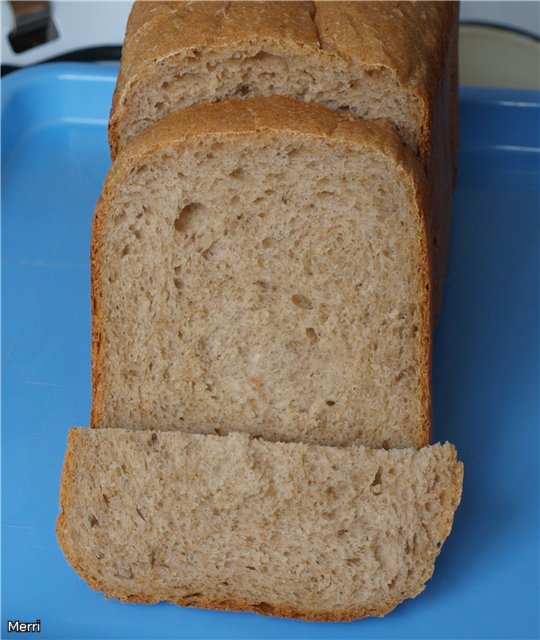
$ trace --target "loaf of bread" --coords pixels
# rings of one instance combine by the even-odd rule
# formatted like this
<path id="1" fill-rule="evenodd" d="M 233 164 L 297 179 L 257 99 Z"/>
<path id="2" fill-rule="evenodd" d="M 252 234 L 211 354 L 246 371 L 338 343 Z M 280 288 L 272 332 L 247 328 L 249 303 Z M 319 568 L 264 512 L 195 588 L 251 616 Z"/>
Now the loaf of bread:
<path id="1" fill-rule="evenodd" d="M 445 2 L 136 2 L 130 16 L 109 127 L 113 164 L 96 208 L 92 236 L 92 429 L 71 429 L 62 479 L 58 539 L 68 561 L 92 588 L 124 601 L 153 603 L 163 600 L 189 606 L 240 610 L 312 620 L 341 620 L 384 615 L 425 588 L 460 501 L 463 469 L 451 444 L 429 446 L 431 402 L 430 375 L 433 319 L 440 300 L 446 255 L 457 135 L 457 4 Z"/>
<path id="2" fill-rule="evenodd" d="M 93 427 L 172 430 L 203 433 L 245 432 L 272 440 L 344 445 L 356 442 L 375 447 L 421 447 L 429 442 L 431 335 L 429 317 L 430 281 L 425 222 L 426 185 L 423 170 L 391 127 L 281 96 L 198 105 L 169 115 L 144 131 L 116 158 L 96 210 L 92 243 L 93 326 Z"/>
<path id="3" fill-rule="evenodd" d="M 283 95 L 350 112 L 363 118 L 384 120 L 396 129 L 410 149 L 419 156 L 428 174 L 431 191 L 431 234 L 434 280 L 434 310 L 440 306 L 449 237 L 450 207 L 457 148 L 457 47 L 458 2 L 176 2 L 136 2 L 129 19 L 110 121 L 110 141 L 113 157 L 128 141 L 154 122 L 174 110 L 204 101 L 216 101 L 231 97 Z"/>
<path id="4" fill-rule="evenodd" d="M 66 559 L 92 588 L 124 601 L 153 603 L 164 600 L 188 606 L 255 611 L 264 614 L 319 620 L 345 620 L 386 614 L 404 599 L 417 596 L 431 576 L 438 553 L 451 528 L 455 510 L 460 500 L 463 469 L 451 445 L 436 445 L 419 450 L 372 450 L 359 446 L 340 448 L 313 445 L 273 443 L 235 433 L 226 437 L 140 431 L 73 429 L 70 433 L 61 486 L 61 513 L 56 530 Z"/>

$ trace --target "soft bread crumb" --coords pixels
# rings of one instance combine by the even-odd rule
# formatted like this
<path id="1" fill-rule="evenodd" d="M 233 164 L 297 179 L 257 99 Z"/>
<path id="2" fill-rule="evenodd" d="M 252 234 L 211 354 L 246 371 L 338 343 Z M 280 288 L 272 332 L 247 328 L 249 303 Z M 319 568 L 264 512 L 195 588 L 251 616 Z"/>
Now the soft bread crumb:
<path id="1" fill-rule="evenodd" d="M 433 571 L 435 558 L 448 534 L 461 495 L 462 467 L 451 444 L 436 445 L 418 450 L 373 450 L 358 446 L 339 448 L 300 444 L 271 443 L 236 433 L 225 437 L 137 431 L 72 429 L 63 474 L 58 537 L 67 559 L 93 588 L 126 601 L 155 602 L 163 600 L 196 606 L 246 609 L 268 614 L 335 620 L 385 614 L 404 599 L 420 594 Z"/>
<path id="2" fill-rule="evenodd" d="M 357 442 L 372 446 L 408 447 L 426 445 L 429 435 L 429 303 L 421 170 L 391 129 L 283 98 L 265 98 L 198 106 L 166 118 L 144 133 L 117 161 L 97 210 L 94 234 L 95 357 L 93 426 L 205 432 L 243 431 L 269 439 L 341 445 Z"/>

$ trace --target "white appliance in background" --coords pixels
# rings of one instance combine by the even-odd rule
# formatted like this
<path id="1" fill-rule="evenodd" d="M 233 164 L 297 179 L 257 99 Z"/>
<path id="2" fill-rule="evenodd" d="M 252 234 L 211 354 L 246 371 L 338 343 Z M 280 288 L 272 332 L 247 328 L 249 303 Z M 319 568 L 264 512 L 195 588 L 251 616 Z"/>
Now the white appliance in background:
<path id="1" fill-rule="evenodd" d="M 26 66 L 75 51 L 97 47 L 120 45 L 123 40 L 128 17 L 133 1 L 109 0 L 98 1 L 78 0 L 65 0 L 46 2 L 34 2 L 26 1 L 15 3 L 2 0 L 1 5 L 2 42 L 1 61 L 3 65 Z M 32 4 L 37 12 L 42 11 L 45 4 L 53 25 L 52 29 L 57 35 L 48 41 L 22 52 L 16 53 L 10 43 L 9 36 L 16 28 L 14 4 L 17 10 L 30 12 Z M 40 21 L 40 17 L 36 12 L 36 19 Z M 27 15 L 27 20 L 31 21 L 32 17 Z"/>
<path id="2" fill-rule="evenodd" d="M 540 3 L 536 0 L 484 1 L 462 0 L 460 11 L 460 18 L 462 22 L 476 22 L 510 28 L 525 32 L 540 38 Z"/>

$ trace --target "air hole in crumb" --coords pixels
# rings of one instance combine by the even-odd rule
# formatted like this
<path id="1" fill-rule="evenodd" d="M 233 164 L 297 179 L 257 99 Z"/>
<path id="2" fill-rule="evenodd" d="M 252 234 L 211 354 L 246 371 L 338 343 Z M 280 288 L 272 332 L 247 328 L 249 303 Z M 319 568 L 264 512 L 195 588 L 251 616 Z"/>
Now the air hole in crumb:
<path id="1" fill-rule="evenodd" d="M 306 335 L 310 342 L 315 342 L 319 340 L 318 334 L 317 333 L 313 328 L 309 327 L 305 329 Z"/>
<path id="2" fill-rule="evenodd" d="M 138 507 L 136 507 L 136 511 L 140 518 L 144 521 L 146 521 L 146 519 L 141 511 Z"/>
<path id="3" fill-rule="evenodd" d="M 108 506 L 109 504 L 109 500 L 107 495 L 106 494 L 102 494 L 102 498 L 106 505 Z"/>
<path id="4" fill-rule="evenodd" d="M 217 241 L 213 241 L 208 248 L 201 252 L 201 256 L 205 259 L 207 260 L 213 256 L 215 251 L 215 247 L 217 243 Z"/>
<path id="5" fill-rule="evenodd" d="M 261 241 L 261 245 L 266 249 L 266 248 L 270 248 L 276 245 L 277 244 L 277 240 L 275 238 L 271 237 L 266 237 Z"/>
<path id="6" fill-rule="evenodd" d="M 257 570 L 255 568 L 255 567 L 247 565 L 246 568 L 253 571 Z"/>
<path id="7" fill-rule="evenodd" d="M 181 232 L 185 232 L 196 214 L 202 209 L 202 204 L 194 202 L 186 205 L 181 209 L 177 217 L 174 222 L 174 227 L 176 231 Z"/>
<path id="8" fill-rule="evenodd" d="M 343 105 L 338 108 L 339 112 L 340 111 L 346 112 L 350 110 L 350 106 L 348 105 Z"/>
<path id="9" fill-rule="evenodd" d="M 121 255 L 122 258 L 129 254 L 129 247 L 127 244 L 123 249 Z"/>
<path id="10" fill-rule="evenodd" d="M 229 175 L 232 177 L 239 178 L 243 176 L 244 176 L 245 172 L 244 168 L 242 167 L 236 167 Z"/>
<path id="11" fill-rule="evenodd" d="M 324 199 L 335 195 L 335 191 L 323 190 L 319 192 L 318 191 L 317 195 L 319 198 L 323 198 Z"/>
<path id="12" fill-rule="evenodd" d="M 380 67 L 375 67 L 377 68 L 366 69 L 365 71 L 365 75 L 369 77 L 376 77 L 381 75 L 383 71 L 384 70 Z"/>
<path id="13" fill-rule="evenodd" d="M 163 108 L 164 104 L 162 101 L 159 101 L 154 104 L 156 110 L 159 111 Z"/>
<path id="14" fill-rule="evenodd" d="M 372 482 L 370 486 L 372 487 L 376 487 L 381 485 L 382 479 L 382 472 L 380 467 L 379 467 Z"/>
<path id="15" fill-rule="evenodd" d="M 90 527 L 99 526 L 99 522 L 93 513 L 89 519 Z"/>
<path id="16" fill-rule="evenodd" d="M 335 401 L 331 400 L 327 400 L 326 403 L 327 406 L 334 406 L 336 404 Z"/>
<path id="17" fill-rule="evenodd" d="M 174 278 L 173 281 L 173 283 L 176 289 L 179 291 L 183 288 L 183 282 L 178 278 Z"/>
<path id="18" fill-rule="evenodd" d="M 300 294 L 294 294 L 291 299 L 293 304 L 303 309 L 309 310 L 313 308 L 312 302 L 305 296 Z"/>
<path id="19" fill-rule="evenodd" d="M 288 151 L 287 155 L 289 159 L 292 159 L 300 155 L 301 153 L 300 149 L 296 148 L 294 148 L 289 151 Z"/>
<path id="20" fill-rule="evenodd" d="M 383 440 L 381 444 L 381 447 L 386 450 L 390 449 L 389 448 L 389 444 L 388 440 Z"/>

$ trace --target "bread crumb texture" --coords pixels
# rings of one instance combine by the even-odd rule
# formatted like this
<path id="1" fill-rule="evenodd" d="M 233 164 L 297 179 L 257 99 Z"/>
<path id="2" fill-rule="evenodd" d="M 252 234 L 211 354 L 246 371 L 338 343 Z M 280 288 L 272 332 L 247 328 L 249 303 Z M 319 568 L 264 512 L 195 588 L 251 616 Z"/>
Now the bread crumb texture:
<path id="1" fill-rule="evenodd" d="M 392 129 L 286 98 L 266 98 L 198 106 L 173 114 L 146 131 L 117 159 L 97 209 L 93 240 L 96 351 L 94 355 L 94 426 L 220 433 L 243 431 L 272 440 L 399 447 L 427 445 L 430 414 L 429 378 L 430 336 L 423 173 Z"/>
<path id="2" fill-rule="evenodd" d="M 273 443 L 239 434 L 223 437 L 164 432 L 74 429 L 70 433 L 62 484 L 61 513 L 56 531 L 68 561 L 93 588 L 124 601 L 145 602 L 170 601 L 185 605 L 253 610 L 262 613 L 313 619 L 342 620 L 371 615 L 384 615 L 404 599 L 420 594 L 433 571 L 435 558 L 449 532 L 460 497 L 463 469 L 451 444 L 436 445 L 418 450 L 373 450 L 359 446 L 341 448 L 295 443 Z"/>

